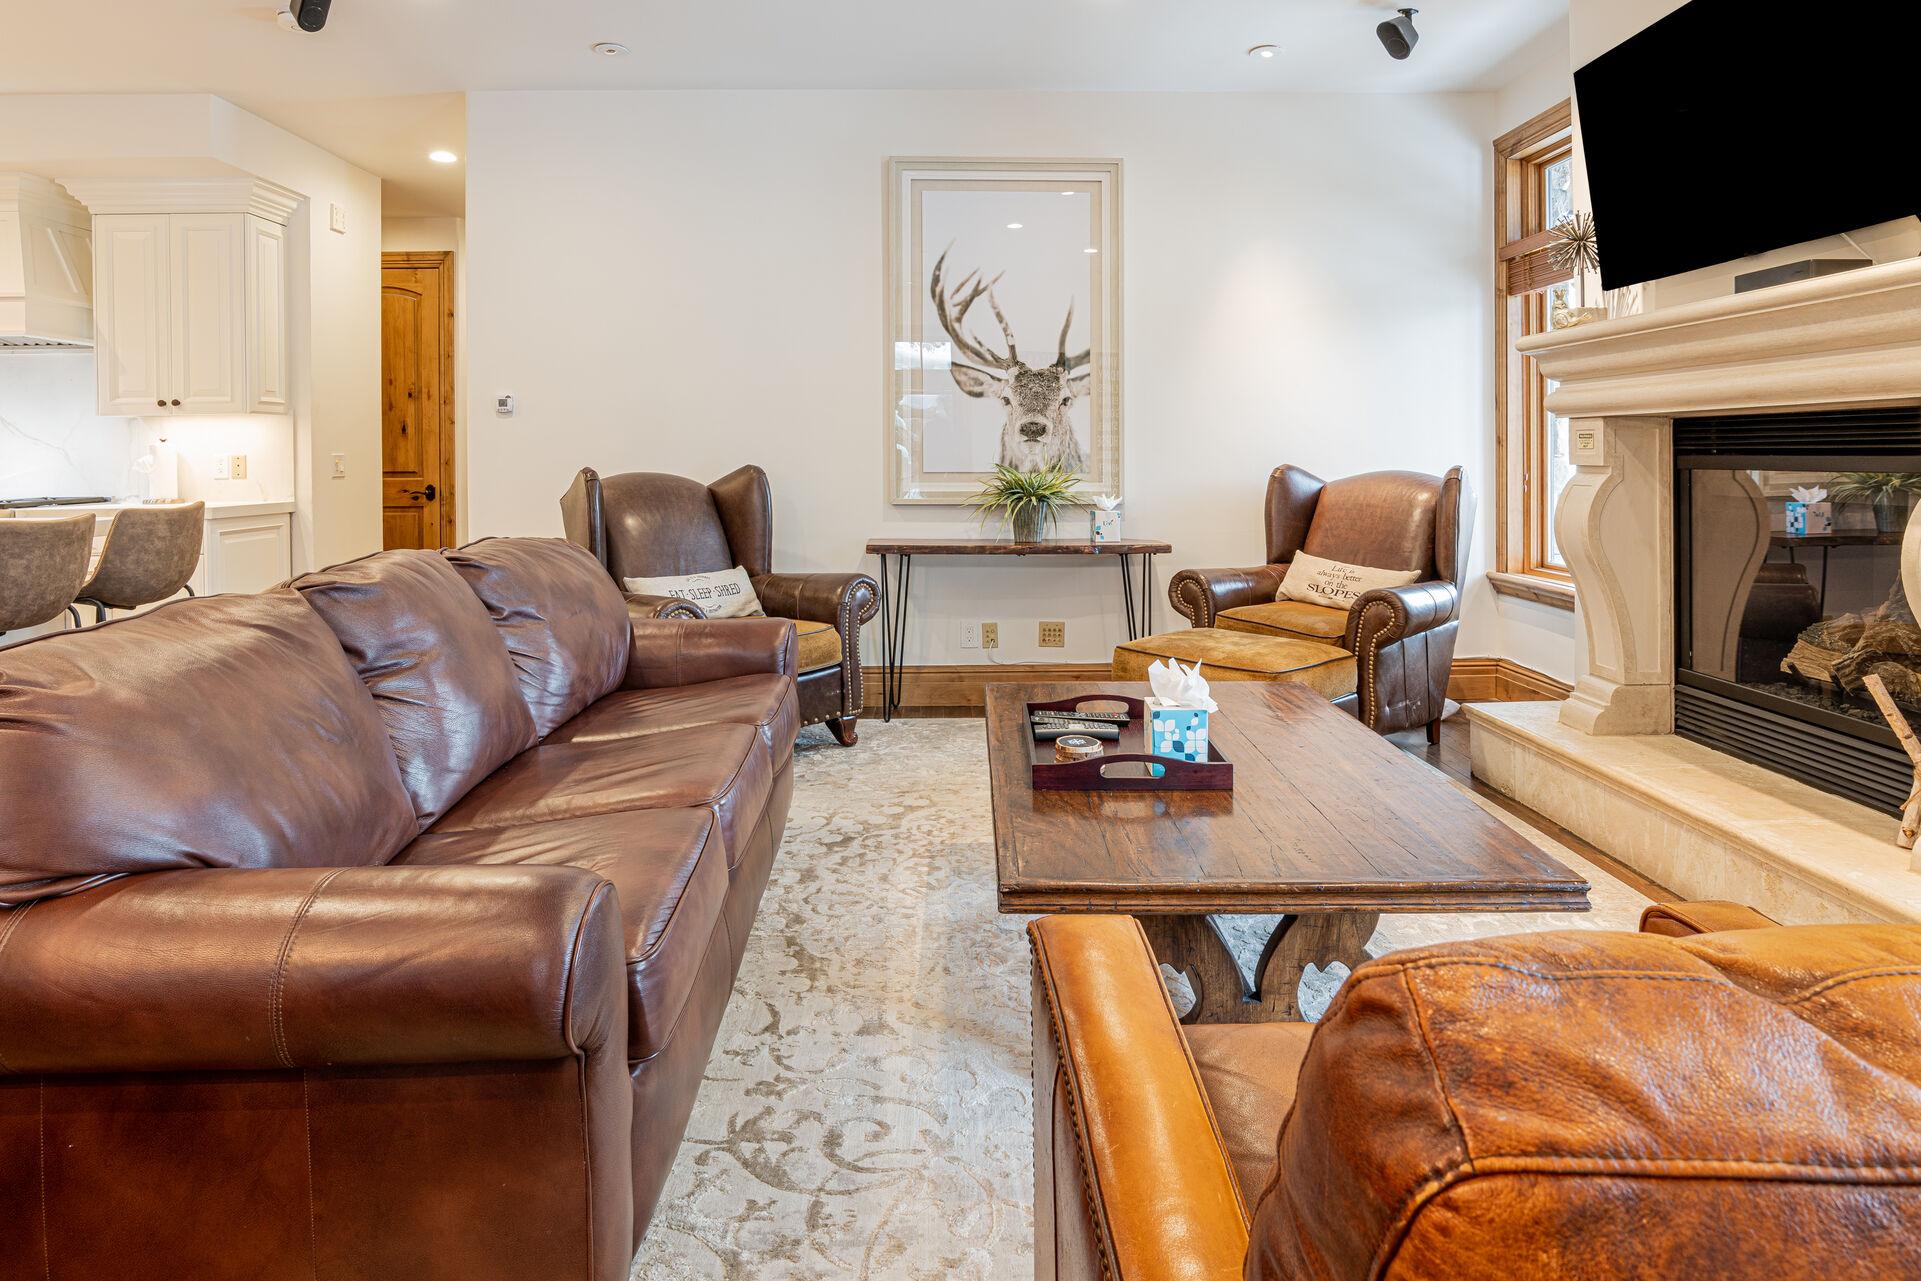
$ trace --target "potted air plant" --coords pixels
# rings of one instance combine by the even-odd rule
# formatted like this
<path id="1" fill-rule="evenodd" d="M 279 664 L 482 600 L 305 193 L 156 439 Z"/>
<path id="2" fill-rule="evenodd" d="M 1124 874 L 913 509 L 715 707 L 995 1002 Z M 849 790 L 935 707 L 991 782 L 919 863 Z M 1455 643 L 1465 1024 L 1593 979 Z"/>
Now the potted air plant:
<path id="1" fill-rule="evenodd" d="M 1895 501 L 1899 497 L 1921 493 L 1921 474 L 1905 473 L 1848 472 L 1836 474 L 1829 484 L 1829 498 L 1836 509 L 1851 504 L 1867 503 L 1873 508 L 1876 531 L 1884 534 L 1897 532 L 1899 523 Z"/>
<path id="2" fill-rule="evenodd" d="M 1057 508 L 1079 504 L 1074 492 L 1082 482 L 1076 473 L 1057 463 L 1031 472 L 1022 472 L 1003 464 L 996 466 L 977 494 L 967 501 L 981 510 L 977 518 L 984 522 L 992 511 L 998 509 L 1002 513 L 1001 532 L 1005 532 L 1011 523 L 1015 542 L 1037 542 L 1043 537 L 1048 526 L 1057 524 Z"/>

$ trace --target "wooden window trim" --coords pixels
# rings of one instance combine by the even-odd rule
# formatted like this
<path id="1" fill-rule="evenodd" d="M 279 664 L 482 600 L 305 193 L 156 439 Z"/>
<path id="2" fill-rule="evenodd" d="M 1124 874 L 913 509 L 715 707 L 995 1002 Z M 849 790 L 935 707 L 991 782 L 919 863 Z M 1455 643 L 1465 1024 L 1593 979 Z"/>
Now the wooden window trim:
<path id="1" fill-rule="evenodd" d="M 1487 576 L 1497 593 L 1572 610 L 1576 598 L 1571 577 L 1564 568 L 1544 563 L 1551 510 L 1530 501 L 1531 479 L 1546 475 L 1546 425 L 1539 411 L 1541 377 L 1533 362 L 1513 351 L 1517 337 L 1546 328 L 1544 289 L 1570 276 L 1539 257 L 1551 241 L 1531 171 L 1556 162 L 1572 150 L 1572 102 L 1563 101 L 1494 141 L 1495 207 L 1495 403 L 1497 519 L 1495 567 Z M 1510 296 L 1509 283 L 1519 275 L 1524 292 Z"/>

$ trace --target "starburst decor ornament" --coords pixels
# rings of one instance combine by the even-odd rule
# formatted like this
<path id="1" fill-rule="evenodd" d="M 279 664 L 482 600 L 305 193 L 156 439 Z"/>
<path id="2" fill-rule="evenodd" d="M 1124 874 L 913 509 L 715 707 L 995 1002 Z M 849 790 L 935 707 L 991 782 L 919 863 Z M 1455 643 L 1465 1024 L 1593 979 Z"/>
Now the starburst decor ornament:
<path id="1" fill-rule="evenodd" d="M 1550 255 L 1556 266 L 1574 273 L 1598 271 L 1598 247 L 1594 219 L 1590 213 L 1577 211 L 1551 230 L 1558 238 L 1550 247 Z"/>

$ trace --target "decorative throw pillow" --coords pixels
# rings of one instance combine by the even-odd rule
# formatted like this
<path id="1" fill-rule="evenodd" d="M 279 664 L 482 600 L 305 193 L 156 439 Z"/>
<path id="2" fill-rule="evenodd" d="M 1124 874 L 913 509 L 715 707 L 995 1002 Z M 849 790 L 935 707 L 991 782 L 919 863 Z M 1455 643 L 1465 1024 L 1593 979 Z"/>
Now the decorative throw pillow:
<path id="1" fill-rule="evenodd" d="M 765 615 L 745 569 L 738 566 L 722 572 L 668 577 L 623 579 L 623 585 L 629 593 L 680 598 L 694 603 L 710 618 L 756 617 Z"/>
<path id="2" fill-rule="evenodd" d="M 1300 601 L 1349 610 L 1359 597 L 1370 590 L 1411 585 L 1420 579 L 1420 571 L 1396 571 L 1341 563 L 1297 552 L 1285 576 L 1275 599 Z"/>

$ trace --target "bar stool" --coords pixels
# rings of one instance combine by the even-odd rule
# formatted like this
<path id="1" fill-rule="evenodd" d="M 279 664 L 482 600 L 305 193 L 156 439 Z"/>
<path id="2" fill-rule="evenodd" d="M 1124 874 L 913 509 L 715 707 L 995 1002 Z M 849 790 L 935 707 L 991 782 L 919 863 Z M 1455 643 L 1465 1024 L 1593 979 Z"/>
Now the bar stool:
<path id="1" fill-rule="evenodd" d="M 95 525 L 93 514 L 48 519 L 18 518 L 0 522 L 0 634 L 44 623 L 66 611 L 77 628 L 81 622 L 74 602 L 87 576 Z"/>
<path id="2" fill-rule="evenodd" d="M 189 582 L 200 560 L 204 529 L 204 502 L 131 507 L 118 510 L 110 525 L 99 560 L 78 593 L 78 602 L 94 606 L 97 623 L 105 620 L 107 608 L 129 609 L 167 599 L 183 589 L 193 595 Z"/>

